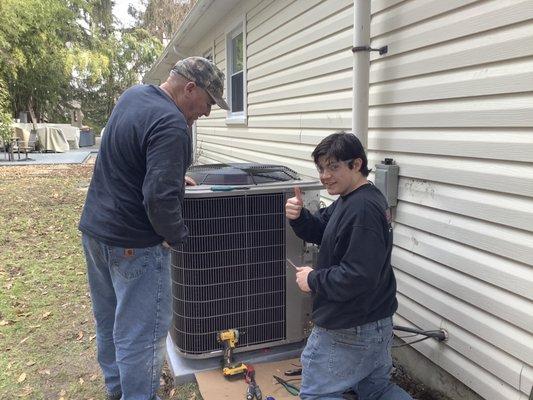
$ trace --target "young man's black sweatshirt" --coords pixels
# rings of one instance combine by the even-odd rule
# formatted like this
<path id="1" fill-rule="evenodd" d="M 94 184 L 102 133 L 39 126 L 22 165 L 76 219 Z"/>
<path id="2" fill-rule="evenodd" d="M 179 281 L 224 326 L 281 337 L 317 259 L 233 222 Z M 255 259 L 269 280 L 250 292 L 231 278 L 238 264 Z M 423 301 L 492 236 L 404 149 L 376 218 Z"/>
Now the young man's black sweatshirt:
<path id="1" fill-rule="evenodd" d="M 308 277 L 308 283 L 312 291 L 313 299 L 313 320 L 316 325 L 328 329 L 341 329 L 355 327 L 393 315 L 397 308 L 396 291 L 396 283 L 391 264 L 391 255 L 393 235 L 390 220 L 390 214 L 385 198 L 375 186 L 369 183 L 362 186 L 345 196 L 340 197 L 328 207 L 320 210 L 314 215 L 304 208 L 298 220 L 289 221 L 296 234 L 306 241 L 320 245 L 317 265 Z"/>

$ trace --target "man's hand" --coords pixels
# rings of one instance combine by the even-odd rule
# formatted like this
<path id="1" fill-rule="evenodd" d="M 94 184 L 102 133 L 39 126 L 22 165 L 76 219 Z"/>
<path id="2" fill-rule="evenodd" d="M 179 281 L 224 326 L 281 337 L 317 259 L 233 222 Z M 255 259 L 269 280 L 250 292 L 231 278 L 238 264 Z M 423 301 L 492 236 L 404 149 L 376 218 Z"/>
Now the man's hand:
<path id="1" fill-rule="evenodd" d="M 295 196 L 288 199 L 285 206 L 286 217 L 291 220 L 295 220 L 299 218 L 303 207 L 303 202 L 301 190 L 299 187 L 294 187 Z"/>
<path id="2" fill-rule="evenodd" d="M 194 179 L 188 176 L 185 176 L 184 181 L 186 186 L 196 186 L 197 184 Z"/>
<path id="3" fill-rule="evenodd" d="M 296 275 L 296 281 L 300 289 L 304 292 L 311 292 L 311 290 L 308 284 L 308 276 L 311 271 L 314 269 L 308 266 L 304 266 L 302 267 L 296 267 L 297 272 Z"/>

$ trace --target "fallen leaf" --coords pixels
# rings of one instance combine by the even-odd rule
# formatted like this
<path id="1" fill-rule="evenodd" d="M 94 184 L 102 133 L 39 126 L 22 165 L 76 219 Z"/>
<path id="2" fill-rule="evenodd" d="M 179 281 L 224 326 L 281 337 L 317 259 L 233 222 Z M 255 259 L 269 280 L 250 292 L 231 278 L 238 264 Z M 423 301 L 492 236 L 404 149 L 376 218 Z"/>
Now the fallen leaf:
<path id="1" fill-rule="evenodd" d="M 176 389 L 174 388 L 169 392 L 169 396 L 172 396 L 170 397 L 174 396 L 175 392 L 176 394 Z"/>
<path id="2" fill-rule="evenodd" d="M 43 319 L 47 319 L 52 313 L 50 311 L 46 311 L 48 312 L 43 313 L 42 317 Z"/>
<path id="3" fill-rule="evenodd" d="M 27 386 L 16 396 L 21 397 L 26 397 L 33 393 L 33 389 L 31 387 Z"/>
<path id="4" fill-rule="evenodd" d="M 39 374 L 43 375 L 47 374 L 45 375 L 50 375 L 51 373 L 49 369 L 46 369 L 38 371 Z"/>
<path id="5" fill-rule="evenodd" d="M 83 331 L 79 331 L 78 335 L 77 336 L 76 340 L 79 341 L 83 339 L 84 335 Z"/>
<path id="6" fill-rule="evenodd" d="M 0 326 L 5 326 L 10 324 L 11 322 L 12 321 L 4 320 L 0 320 Z"/>
<path id="7" fill-rule="evenodd" d="M 83 385 L 85 381 L 84 380 L 84 379 L 80 377 L 79 380 L 79 384 L 82 385 Z"/>
<path id="8" fill-rule="evenodd" d="M 19 383 L 23 383 L 21 382 L 25 381 L 27 375 L 25 374 L 27 373 L 23 373 L 18 377 L 17 382 Z"/>
<path id="9" fill-rule="evenodd" d="M 91 380 L 89 381 L 93 381 L 97 379 L 97 374 L 93 374 L 89 379 Z"/>
<path id="10" fill-rule="evenodd" d="M 36 364 L 35 363 L 34 361 L 30 361 L 26 363 L 26 366 L 30 367 Z"/>
<path id="11" fill-rule="evenodd" d="M 25 338 L 20 341 L 19 344 L 22 344 L 27 341 L 30 337 L 29 336 Z"/>
<path id="12" fill-rule="evenodd" d="M 96 335 L 93 335 L 89 337 L 89 341 L 91 341 L 95 339 Z"/>
<path id="13" fill-rule="evenodd" d="M 66 394 L 66 390 L 62 389 L 60 392 L 60 396 L 65 396 Z"/>

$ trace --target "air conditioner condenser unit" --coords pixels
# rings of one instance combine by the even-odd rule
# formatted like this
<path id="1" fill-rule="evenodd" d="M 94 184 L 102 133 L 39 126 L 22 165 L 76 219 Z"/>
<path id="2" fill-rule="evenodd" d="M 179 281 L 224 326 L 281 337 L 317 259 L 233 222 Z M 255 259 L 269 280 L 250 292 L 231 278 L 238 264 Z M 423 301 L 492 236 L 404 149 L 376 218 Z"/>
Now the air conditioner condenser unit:
<path id="1" fill-rule="evenodd" d="M 186 188 L 183 210 L 185 222 L 189 229 L 189 237 L 186 243 L 172 251 L 173 320 L 171 336 L 178 353 L 187 358 L 206 358 L 221 355 L 221 348 L 216 338 L 217 332 L 228 329 L 238 329 L 240 333 L 237 351 L 251 350 L 302 341 L 310 331 L 311 297 L 298 289 L 293 265 L 312 265 L 316 249 L 295 236 L 285 216 L 285 203 L 288 198 L 294 196 L 293 186 L 299 186 L 303 190 L 305 206 L 312 211 L 318 210 L 322 186 L 318 181 L 300 179 L 297 173 L 286 167 L 256 164 L 216 164 L 193 167 L 187 172 L 199 185 Z"/>

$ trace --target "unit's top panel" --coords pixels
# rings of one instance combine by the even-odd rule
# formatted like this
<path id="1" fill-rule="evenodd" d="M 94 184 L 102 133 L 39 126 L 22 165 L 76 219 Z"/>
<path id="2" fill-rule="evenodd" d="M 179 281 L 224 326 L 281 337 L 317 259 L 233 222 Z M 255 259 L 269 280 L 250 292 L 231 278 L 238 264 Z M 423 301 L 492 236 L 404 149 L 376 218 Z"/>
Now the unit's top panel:
<path id="1" fill-rule="evenodd" d="M 297 173 L 288 167 L 278 165 L 274 165 L 251 163 L 234 163 L 230 164 L 214 164 L 194 166 L 189 169 L 187 174 L 193 178 L 199 185 L 255 185 L 267 183 L 291 181 L 300 179 Z"/>
<path id="2" fill-rule="evenodd" d="M 293 170 L 285 166 L 250 163 L 236 163 L 232 164 L 213 164 L 197 166 L 192 166 L 186 174 L 196 180 L 197 186 L 188 186 L 186 189 L 186 197 L 195 197 L 229 195 L 263 192 L 264 193 L 291 190 L 295 186 L 299 186 L 303 189 L 316 190 L 322 189 L 320 182 L 315 180 L 304 180 Z"/>

